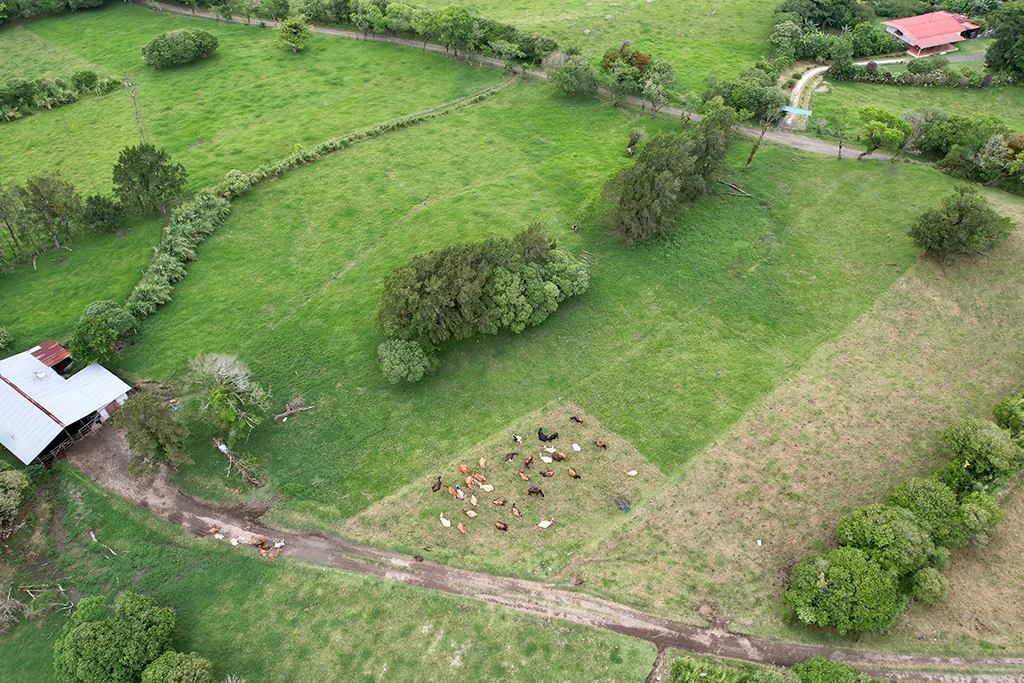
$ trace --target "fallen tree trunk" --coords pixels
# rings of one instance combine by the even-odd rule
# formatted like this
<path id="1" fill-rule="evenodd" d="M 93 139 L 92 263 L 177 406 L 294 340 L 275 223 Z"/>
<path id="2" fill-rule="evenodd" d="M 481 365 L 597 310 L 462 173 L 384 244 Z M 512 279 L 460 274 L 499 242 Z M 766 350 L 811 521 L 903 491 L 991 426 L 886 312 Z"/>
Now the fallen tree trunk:
<path id="1" fill-rule="evenodd" d="M 220 438 L 215 438 L 213 442 L 215 447 L 225 455 L 228 461 L 227 472 L 229 475 L 233 472 L 238 473 L 243 479 L 246 486 L 251 486 L 254 488 L 261 488 L 266 484 L 251 474 L 249 469 L 243 461 L 227 448 L 224 442 Z"/>

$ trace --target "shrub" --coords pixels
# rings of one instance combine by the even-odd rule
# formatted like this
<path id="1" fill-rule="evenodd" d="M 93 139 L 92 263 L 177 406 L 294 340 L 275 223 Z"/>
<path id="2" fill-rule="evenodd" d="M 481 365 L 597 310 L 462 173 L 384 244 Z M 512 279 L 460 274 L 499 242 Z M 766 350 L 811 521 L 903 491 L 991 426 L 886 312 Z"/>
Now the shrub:
<path id="1" fill-rule="evenodd" d="M 80 93 L 87 93 L 93 91 L 97 84 L 98 80 L 98 76 L 95 71 L 87 70 L 79 70 L 72 74 L 71 79 L 71 83 L 73 88 Z"/>
<path id="2" fill-rule="evenodd" d="M 149 269 L 152 273 L 157 274 L 160 278 L 170 283 L 174 283 L 182 280 L 187 273 L 186 269 L 183 263 L 169 254 L 165 253 L 158 253 L 154 257 Z"/>
<path id="3" fill-rule="evenodd" d="M 877 504 L 855 509 L 840 521 L 837 531 L 840 542 L 844 545 L 862 550 L 883 568 L 895 571 L 900 577 L 905 576 L 927 565 L 934 552 L 934 546 L 930 537 L 918 524 L 915 515 L 906 508 Z"/>
<path id="4" fill-rule="evenodd" d="M 218 47 L 218 38 L 206 31 L 195 29 L 178 29 L 161 34 L 154 38 L 142 48 L 142 60 L 144 64 L 158 69 L 190 63 L 211 56 Z"/>
<path id="5" fill-rule="evenodd" d="M 1024 435 L 1024 393 L 1013 396 L 1005 397 L 996 404 L 993 411 L 996 423 L 1002 428 L 1008 430 L 1013 437 L 1018 439 Z M 0 349 L 4 348 L 2 341 L 3 332 L 0 330 Z"/>
<path id="6" fill-rule="evenodd" d="M 434 360 L 429 357 L 418 342 L 398 339 L 392 339 L 378 345 L 378 354 L 384 376 L 391 383 L 396 384 L 402 381 L 413 383 L 418 381 L 433 369 Z"/>
<path id="7" fill-rule="evenodd" d="M 938 477 L 959 495 L 968 493 L 978 487 L 987 488 L 999 484 L 1019 471 L 1022 464 L 1022 450 L 1010 438 L 1009 434 L 990 421 L 971 417 L 966 417 L 953 424 L 942 434 L 940 444 L 949 461 L 948 465 L 940 471 Z"/>
<path id="8" fill-rule="evenodd" d="M 87 230 L 98 232 L 116 232 L 123 220 L 123 213 L 121 205 L 113 199 L 103 195 L 97 194 L 85 198 L 82 221 Z"/>
<path id="9" fill-rule="evenodd" d="M 802 683 L 876 683 L 876 679 L 846 664 L 819 657 L 817 657 L 792 667 L 792 671 L 797 675 Z"/>
<path id="10" fill-rule="evenodd" d="M 147 317 L 155 312 L 158 306 L 170 301 L 173 294 L 173 289 L 168 281 L 160 275 L 152 273 L 148 277 L 138 284 L 129 296 L 124 309 L 137 318 Z"/>
<path id="11" fill-rule="evenodd" d="M 889 628 L 903 609 L 905 599 L 900 591 L 895 572 L 883 568 L 863 551 L 856 548 L 837 548 L 824 555 L 810 555 L 799 561 L 791 572 L 789 588 L 784 595 L 784 600 L 803 624 L 835 628 L 841 635 L 853 631 L 883 631 Z"/>
<path id="12" fill-rule="evenodd" d="M 57 683 L 136 683 L 146 667 L 168 649 L 175 625 L 174 609 L 160 607 L 150 598 L 125 591 L 115 599 L 113 612 L 108 607 L 103 596 L 83 598 L 54 644 L 53 662 Z"/>
<path id="13" fill-rule="evenodd" d="M 13 341 L 13 337 L 7 329 L 3 327 L 0 327 L 0 352 L 6 351 L 12 345 Z"/>
<path id="14" fill-rule="evenodd" d="M 564 94 L 574 96 L 591 96 L 597 93 L 598 87 L 597 73 L 590 61 L 581 56 L 575 56 L 568 59 L 563 66 L 549 73 L 549 79 L 558 90 Z"/>
<path id="15" fill-rule="evenodd" d="M 166 652 L 145 669 L 141 678 L 141 683 L 214 683 L 211 662 L 195 653 L 186 654 L 175 652 Z"/>
<path id="16" fill-rule="evenodd" d="M 907 71 L 914 74 L 921 74 L 928 73 L 937 69 L 938 68 L 935 64 L 928 60 L 922 59 L 915 59 L 910 61 L 907 67 Z"/>
<path id="17" fill-rule="evenodd" d="M 0 526 L 7 524 L 13 520 L 23 500 L 24 492 L 29 488 L 30 484 L 28 477 L 22 472 L 13 470 L 0 471 Z"/>
<path id="18" fill-rule="evenodd" d="M 121 409 L 114 414 L 115 427 L 125 432 L 125 437 L 133 453 L 127 471 L 133 477 L 154 476 L 163 464 L 173 467 L 183 463 L 192 463 L 182 445 L 189 434 L 188 429 L 176 420 L 174 410 L 158 395 L 144 390 L 130 395 Z"/>
<path id="19" fill-rule="evenodd" d="M 185 184 L 187 177 L 184 167 L 177 163 L 172 163 L 168 154 L 147 143 L 142 143 L 136 146 L 126 147 L 120 152 L 118 161 L 113 170 L 114 193 L 127 214 L 142 215 L 155 211 L 165 203 L 178 196 Z"/>
<path id="20" fill-rule="evenodd" d="M 965 542 L 965 530 L 959 504 L 953 490 L 935 478 L 913 478 L 905 481 L 897 486 L 888 494 L 888 505 L 904 508 L 912 512 L 917 522 L 923 530 L 929 533 L 936 544 L 945 547 L 960 545 Z"/>
<path id="21" fill-rule="evenodd" d="M 714 681 L 714 683 L 746 683 L 746 677 L 742 672 L 704 660 L 699 660 L 688 657 L 678 657 L 672 661 L 669 683 L 695 683 L 699 681 Z"/>
<path id="22" fill-rule="evenodd" d="M 120 340 L 124 340 L 135 334 L 138 328 L 138 321 L 129 311 L 113 301 L 103 300 L 89 304 L 80 318 L 73 332 L 69 349 L 76 360 L 83 365 L 105 361 L 112 357 L 115 343 Z"/>
<path id="23" fill-rule="evenodd" d="M 944 597 L 948 584 L 946 577 L 937 569 L 930 567 L 919 569 L 913 576 L 911 591 L 911 595 L 920 602 L 927 604 L 935 602 Z"/>
<path id="24" fill-rule="evenodd" d="M 950 196 L 944 198 L 940 209 L 928 210 L 921 215 L 909 232 L 916 245 L 931 254 L 943 258 L 951 254 L 971 254 L 989 251 L 1006 239 L 1012 231 L 1012 222 L 991 209 L 975 187 L 967 185 L 957 185 Z"/>
<path id="25" fill-rule="evenodd" d="M 989 494 L 977 491 L 964 496 L 961 505 L 961 510 L 963 521 L 967 536 L 974 542 L 980 545 L 987 543 L 990 531 L 1004 519 L 1006 513 L 999 505 L 995 497 Z"/>

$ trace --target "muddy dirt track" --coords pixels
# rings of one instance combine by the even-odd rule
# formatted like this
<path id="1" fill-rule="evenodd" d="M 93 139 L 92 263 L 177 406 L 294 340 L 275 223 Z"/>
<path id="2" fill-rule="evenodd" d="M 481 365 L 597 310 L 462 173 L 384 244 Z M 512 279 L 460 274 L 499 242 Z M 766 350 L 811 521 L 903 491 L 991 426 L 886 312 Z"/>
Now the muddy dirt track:
<path id="1" fill-rule="evenodd" d="M 558 618 L 647 640 L 657 645 L 752 662 L 787 666 L 818 656 L 849 663 L 884 678 L 926 681 L 1024 683 L 1024 657 L 955 657 L 893 654 L 772 641 L 653 617 L 635 609 L 583 593 L 558 589 L 543 583 L 462 570 L 329 537 L 317 532 L 281 531 L 260 525 L 257 518 L 267 510 L 261 506 L 218 507 L 183 495 L 165 472 L 151 479 L 131 479 L 125 471 L 131 454 L 122 436 L 108 425 L 70 449 L 66 459 L 96 482 L 133 503 L 200 536 L 207 536 L 210 529 L 218 526 L 226 544 L 232 538 L 248 539 L 254 533 L 285 542 L 283 554 L 293 559 L 384 578 L 550 618 Z M 969 674 L 979 669 L 999 673 Z M 256 552 L 247 546 L 239 552 Z"/>

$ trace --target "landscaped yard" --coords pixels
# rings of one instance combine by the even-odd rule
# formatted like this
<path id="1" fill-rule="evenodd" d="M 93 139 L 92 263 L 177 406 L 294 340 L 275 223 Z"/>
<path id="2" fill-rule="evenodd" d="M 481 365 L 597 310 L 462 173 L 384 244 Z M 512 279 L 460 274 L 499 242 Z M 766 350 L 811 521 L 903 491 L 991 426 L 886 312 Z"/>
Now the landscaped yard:
<path id="1" fill-rule="evenodd" d="M 293 152 L 296 148 L 445 103 L 500 81 L 501 73 L 451 63 L 441 56 L 392 45 L 316 37 L 303 54 L 295 55 L 275 43 L 273 30 L 159 13 L 123 3 L 112 3 L 99 10 L 36 20 L 0 31 L 0 61 L 4 77 L 54 75 L 69 77 L 74 70 L 89 64 L 103 76 L 120 76 L 128 72 L 136 90 L 146 140 L 164 149 L 190 172 L 189 188 L 197 189 L 218 181 L 232 168 L 245 171 Z M 38 113 L 15 122 L 0 124 L 0 182 L 23 182 L 30 174 L 58 167 L 84 192 L 111 191 L 111 169 L 121 149 L 140 140 L 132 99 L 125 89 L 100 97 L 89 97 L 57 110 Z M 195 64 L 158 71 L 141 65 L 140 48 L 158 33 L 184 27 L 200 28 L 216 35 L 221 45 L 213 57 Z M 6 55 L 17 55 L 8 65 Z"/>

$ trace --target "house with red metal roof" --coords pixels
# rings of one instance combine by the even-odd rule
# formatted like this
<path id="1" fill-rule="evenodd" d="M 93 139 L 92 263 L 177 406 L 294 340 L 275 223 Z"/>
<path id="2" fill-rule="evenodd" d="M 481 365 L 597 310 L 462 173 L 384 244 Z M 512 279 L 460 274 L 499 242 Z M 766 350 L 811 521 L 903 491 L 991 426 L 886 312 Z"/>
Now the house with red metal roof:
<path id="1" fill-rule="evenodd" d="M 952 43 L 976 37 L 980 29 L 978 25 L 971 23 L 961 15 L 946 11 L 937 11 L 922 15 L 884 22 L 888 32 L 909 45 L 907 52 L 916 57 L 929 56 L 953 51 L 957 49 Z"/>

